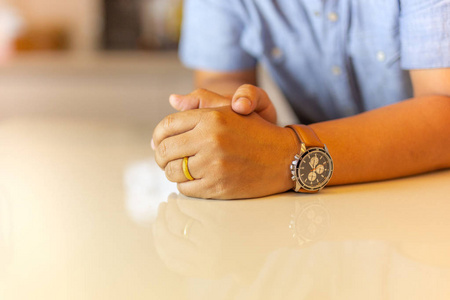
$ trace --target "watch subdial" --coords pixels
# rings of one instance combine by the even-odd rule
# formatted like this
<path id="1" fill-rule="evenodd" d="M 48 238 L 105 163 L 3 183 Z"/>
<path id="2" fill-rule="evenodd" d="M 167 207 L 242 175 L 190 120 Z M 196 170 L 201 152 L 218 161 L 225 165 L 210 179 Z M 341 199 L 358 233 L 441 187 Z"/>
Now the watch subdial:
<path id="1" fill-rule="evenodd" d="M 321 175 L 324 171 L 324 167 L 321 163 L 321 165 L 318 165 L 315 170 L 317 174 Z"/>
<path id="2" fill-rule="evenodd" d="M 318 157 L 317 156 L 316 154 L 315 156 L 311 158 L 310 163 L 309 163 L 311 167 L 312 168 L 314 169 L 317 165 L 319 161 Z"/>
<path id="3" fill-rule="evenodd" d="M 312 181 L 316 180 L 317 175 L 316 174 L 314 171 L 312 173 L 311 171 L 308 175 L 308 180 L 312 182 Z"/>

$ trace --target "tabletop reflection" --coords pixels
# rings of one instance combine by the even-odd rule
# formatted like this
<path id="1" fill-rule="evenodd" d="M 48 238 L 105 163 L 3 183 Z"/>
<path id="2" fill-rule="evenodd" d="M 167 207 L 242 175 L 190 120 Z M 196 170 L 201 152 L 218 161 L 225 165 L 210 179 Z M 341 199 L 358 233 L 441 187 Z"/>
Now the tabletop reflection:
<path id="1" fill-rule="evenodd" d="M 5 272 L 10 258 L 12 247 L 11 237 L 12 233 L 11 208 L 9 200 L 6 193 L 0 185 L 0 277 L 4 271 Z"/>
<path id="2" fill-rule="evenodd" d="M 209 294 L 226 299 L 421 299 L 431 295 L 436 299 L 444 299 L 450 295 L 450 289 L 446 283 L 450 281 L 450 219 L 446 216 L 450 205 L 446 198 L 427 200 L 410 194 L 385 201 L 381 190 L 379 197 L 370 199 L 356 198 L 351 194 L 340 199 L 318 195 L 306 196 L 289 193 L 280 196 L 244 201 L 212 201 L 190 198 L 175 194 L 170 195 L 167 202 L 160 204 L 153 230 L 156 250 L 160 258 L 169 269 L 185 277 L 195 295 Z M 416 287 L 413 282 L 421 283 Z"/>

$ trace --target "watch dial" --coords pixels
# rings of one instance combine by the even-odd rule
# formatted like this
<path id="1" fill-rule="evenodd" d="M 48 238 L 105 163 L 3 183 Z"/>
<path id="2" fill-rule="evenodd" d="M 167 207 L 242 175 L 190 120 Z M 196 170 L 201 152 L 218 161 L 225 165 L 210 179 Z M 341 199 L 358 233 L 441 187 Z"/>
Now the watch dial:
<path id="1" fill-rule="evenodd" d="M 312 148 L 303 154 L 298 166 L 297 171 L 298 172 L 297 176 L 300 180 L 304 188 L 308 190 L 317 190 L 323 187 L 327 184 L 331 177 L 333 170 L 333 164 L 330 156 L 324 149 L 320 148 Z"/>

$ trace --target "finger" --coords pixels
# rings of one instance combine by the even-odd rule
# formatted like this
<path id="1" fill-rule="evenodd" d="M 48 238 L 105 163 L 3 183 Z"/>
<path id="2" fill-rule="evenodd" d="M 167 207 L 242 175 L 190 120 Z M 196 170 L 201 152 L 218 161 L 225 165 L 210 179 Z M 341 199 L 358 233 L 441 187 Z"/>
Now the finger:
<path id="1" fill-rule="evenodd" d="M 201 114 L 198 113 L 198 111 L 189 111 L 185 112 L 181 112 L 173 114 L 167 116 L 158 124 L 153 133 L 153 145 L 157 148 L 162 140 L 166 139 L 168 137 L 173 136 L 192 130 L 197 125 L 200 120 Z"/>
<path id="2" fill-rule="evenodd" d="M 202 147 L 203 141 L 197 142 L 198 138 L 194 132 L 190 131 L 179 135 L 169 137 L 160 142 L 155 151 L 155 161 L 161 168 L 165 170 L 169 162 L 187 157 L 192 157 L 196 155 Z"/>
<path id="3" fill-rule="evenodd" d="M 204 89 L 198 89 L 193 92 L 187 95 L 180 95 L 174 94 L 169 97 L 169 102 L 173 108 L 179 111 L 183 111 L 200 108 L 211 108 L 225 106 L 230 105 L 230 100 L 223 96 L 208 90 Z"/>
<path id="4" fill-rule="evenodd" d="M 156 149 L 153 139 L 151 139 L 151 147 L 154 151 Z"/>
<path id="5" fill-rule="evenodd" d="M 219 197 L 214 191 L 214 187 L 208 184 L 208 180 L 204 179 L 197 179 L 199 180 L 189 181 L 177 184 L 178 191 L 184 195 L 190 197 L 208 199 L 219 199 Z"/>
<path id="6" fill-rule="evenodd" d="M 169 102 L 171 106 L 175 109 L 179 111 L 183 111 L 200 108 L 199 107 L 199 99 L 195 97 L 193 97 L 189 95 L 185 95 L 172 94 L 169 98 Z"/>
<path id="7" fill-rule="evenodd" d="M 179 183 L 185 182 L 189 181 L 185 175 L 183 171 L 183 159 L 178 159 L 169 162 L 164 169 L 167 179 L 172 182 Z M 193 178 L 197 180 L 202 178 L 203 174 L 202 174 L 201 170 L 203 170 L 202 166 L 205 166 L 200 161 L 197 156 L 190 156 L 188 159 L 188 168 L 189 172 Z"/>
<path id="8" fill-rule="evenodd" d="M 266 92 L 262 89 L 258 87 L 248 84 L 246 84 L 239 87 L 236 91 L 233 97 L 232 102 L 232 107 L 234 111 L 240 114 L 247 115 L 255 112 L 265 119 L 273 123 L 276 123 L 276 111 L 269 97 Z"/>
<path id="9" fill-rule="evenodd" d="M 253 85 L 245 84 L 238 88 L 233 96 L 232 103 L 233 110 L 239 113 L 244 114 L 249 114 L 255 111 L 263 109 L 268 106 L 270 101 L 266 93 L 261 89 Z"/>

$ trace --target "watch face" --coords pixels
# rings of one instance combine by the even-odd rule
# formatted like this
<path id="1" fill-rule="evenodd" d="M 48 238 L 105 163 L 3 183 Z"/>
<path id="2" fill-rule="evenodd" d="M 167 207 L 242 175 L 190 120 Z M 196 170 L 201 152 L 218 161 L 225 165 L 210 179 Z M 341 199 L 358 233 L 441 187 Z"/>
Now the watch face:
<path id="1" fill-rule="evenodd" d="M 303 154 L 301 159 L 297 167 L 297 177 L 304 189 L 312 191 L 318 190 L 324 187 L 329 181 L 331 177 L 333 170 L 333 164 L 332 160 L 330 156 L 324 149 L 320 148 L 310 148 Z"/>

